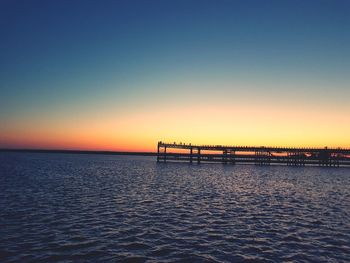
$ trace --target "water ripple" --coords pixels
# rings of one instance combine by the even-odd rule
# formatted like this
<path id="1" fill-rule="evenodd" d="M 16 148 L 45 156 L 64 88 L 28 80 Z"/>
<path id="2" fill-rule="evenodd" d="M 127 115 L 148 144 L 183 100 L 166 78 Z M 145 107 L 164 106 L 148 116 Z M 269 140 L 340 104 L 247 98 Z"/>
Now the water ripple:
<path id="1" fill-rule="evenodd" d="M 350 257 L 350 177 L 349 169 L 276 167 L 258 167 L 250 165 L 220 165 L 156 164 L 154 158 L 92 155 L 0 153 L 0 262 L 58 262 L 62 261 L 115 262 L 276 262 L 286 261 L 309 262 L 347 262 Z"/>

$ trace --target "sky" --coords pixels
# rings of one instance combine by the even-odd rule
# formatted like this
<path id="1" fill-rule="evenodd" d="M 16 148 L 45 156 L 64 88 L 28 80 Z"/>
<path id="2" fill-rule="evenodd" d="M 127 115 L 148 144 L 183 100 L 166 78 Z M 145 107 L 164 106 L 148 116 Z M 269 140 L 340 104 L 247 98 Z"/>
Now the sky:
<path id="1" fill-rule="evenodd" d="M 350 147 L 350 0 L 339 0 L 231 1 L 225 0 L 213 1 L 133 1 L 77 1 L 36 1 L 1 0 L 0 8 L 0 148 L 70 149 L 132 151 L 154 151 L 158 141 L 198 144 L 268 146 Z"/>

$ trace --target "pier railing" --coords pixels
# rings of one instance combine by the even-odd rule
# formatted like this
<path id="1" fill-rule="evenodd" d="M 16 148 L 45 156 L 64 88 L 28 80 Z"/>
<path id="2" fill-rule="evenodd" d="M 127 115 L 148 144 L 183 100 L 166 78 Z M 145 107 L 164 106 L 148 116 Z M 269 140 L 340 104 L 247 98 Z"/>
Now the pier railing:
<path id="1" fill-rule="evenodd" d="M 167 143 L 159 141 L 157 147 L 157 162 L 178 161 L 193 163 L 210 162 L 218 162 L 226 164 L 247 163 L 251 163 L 257 165 L 261 165 L 282 164 L 290 166 L 298 166 L 313 165 L 331 167 L 350 166 L 350 149 L 346 148 L 312 148 L 305 147 L 295 148 L 291 147 L 239 146 L 207 145 L 196 145 L 180 143 Z"/>

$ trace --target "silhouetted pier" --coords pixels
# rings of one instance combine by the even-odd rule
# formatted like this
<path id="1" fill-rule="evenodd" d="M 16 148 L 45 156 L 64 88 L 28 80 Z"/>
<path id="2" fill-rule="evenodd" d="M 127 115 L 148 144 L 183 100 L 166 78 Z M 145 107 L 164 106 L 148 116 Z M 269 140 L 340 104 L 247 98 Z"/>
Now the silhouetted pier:
<path id="1" fill-rule="evenodd" d="M 195 145 L 179 143 L 166 143 L 159 141 L 157 148 L 157 162 L 178 161 L 193 163 L 210 162 L 217 162 L 226 164 L 247 163 L 251 163 L 257 165 L 261 165 L 282 164 L 290 166 L 299 166 L 312 165 L 329 167 L 350 166 L 350 149 L 340 148 L 302 148 L 280 147 L 273 147 L 235 146 L 209 145 Z"/>

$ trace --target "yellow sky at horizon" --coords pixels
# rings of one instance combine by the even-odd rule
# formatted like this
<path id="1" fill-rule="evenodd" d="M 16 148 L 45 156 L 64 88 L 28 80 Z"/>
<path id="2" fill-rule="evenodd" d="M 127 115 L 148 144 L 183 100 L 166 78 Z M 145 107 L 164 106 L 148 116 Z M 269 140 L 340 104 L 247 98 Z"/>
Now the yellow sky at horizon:
<path id="1" fill-rule="evenodd" d="M 348 136 L 350 132 L 350 117 L 344 112 L 340 112 L 336 109 L 323 112 L 316 108 L 303 106 L 292 108 L 279 105 L 253 105 L 245 104 L 229 105 L 196 103 L 191 105 L 184 105 L 180 108 L 173 106 L 167 107 L 163 105 L 146 108 L 141 111 L 128 112 L 119 115 L 112 112 L 105 114 L 100 113 L 94 114 L 90 113 L 67 117 L 63 119 L 53 118 L 30 120 L 19 122 L 17 121 L 0 130 L 0 147 L 25 148 L 65 149 L 96 150 L 145 151 L 155 151 L 157 141 L 180 142 L 198 144 L 206 144 L 270 146 L 323 147 L 350 147 Z"/>

